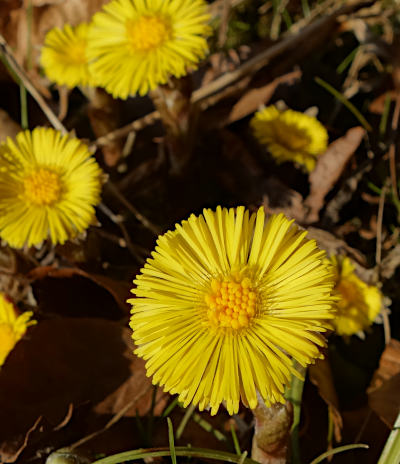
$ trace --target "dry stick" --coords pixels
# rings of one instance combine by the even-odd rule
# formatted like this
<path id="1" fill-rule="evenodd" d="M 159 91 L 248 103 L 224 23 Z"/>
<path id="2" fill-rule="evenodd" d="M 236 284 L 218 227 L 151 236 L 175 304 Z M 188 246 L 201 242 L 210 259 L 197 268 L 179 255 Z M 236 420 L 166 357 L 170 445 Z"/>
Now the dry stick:
<path id="1" fill-rule="evenodd" d="M 158 235 L 161 233 L 161 229 L 155 225 L 139 212 L 126 198 L 117 188 L 113 183 L 109 182 L 106 185 L 111 193 L 139 220 L 145 227 L 151 231 L 156 235 Z"/>
<path id="2" fill-rule="evenodd" d="M 360 0 L 356 2 L 349 3 L 335 10 L 331 15 L 322 17 L 295 34 L 285 35 L 284 39 L 260 53 L 240 66 L 234 71 L 226 73 L 208 84 L 194 91 L 191 98 L 192 103 L 196 103 L 211 97 L 218 92 L 227 87 L 234 84 L 246 76 L 258 71 L 269 63 L 273 59 L 292 48 L 298 46 L 298 44 L 311 38 L 320 31 L 326 29 L 335 19 L 360 7 L 371 4 L 371 0 Z M 95 147 L 100 147 L 118 138 L 125 136 L 134 130 L 139 130 L 159 119 L 161 114 L 155 111 L 126 125 L 98 139 L 90 146 Z"/>
<path id="3" fill-rule="evenodd" d="M 0 49 L 12 71 L 16 74 L 28 91 L 38 104 L 54 128 L 64 134 L 68 134 L 68 130 L 66 128 L 60 121 L 48 104 L 40 94 L 25 71 L 15 58 L 13 52 L 1 34 L 0 35 Z M 158 228 L 154 225 L 138 211 L 110 181 L 106 182 L 115 197 L 131 211 L 135 216 L 137 220 L 158 236 Z M 150 118 L 148 114 L 146 118 Z M 91 149 L 92 145 L 88 148 Z"/>
<path id="4" fill-rule="evenodd" d="M 101 429 L 90 434 L 86 436 L 74 443 L 69 446 L 69 448 L 76 448 L 89 441 L 102 433 L 106 431 L 123 417 L 127 411 L 133 407 L 143 396 L 145 396 L 152 387 L 152 385 L 148 386 L 149 387 L 137 395 L 112 417 L 110 421 Z"/>
<path id="5" fill-rule="evenodd" d="M 390 174 L 393 194 L 397 205 L 399 202 L 399 198 L 397 184 L 396 166 L 395 151 L 395 144 L 396 143 L 392 142 L 389 148 L 389 158 Z M 398 94 L 396 98 L 396 102 L 391 126 L 393 133 L 397 135 L 397 131 L 398 127 L 400 111 L 400 94 Z"/>
<path id="6" fill-rule="evenodd" d="M 388 188 L 387 185 L 384 185 L 381 192 L 379 202 L 377 220 L 377 225 L 376 248 L 376 264 L 379 275 L 381 265 L 382 249 L 382 234 L 383 216 L 385 200 L 386 193 Z M 387 346 L 391 339 L 391 332 L 390 323 L 387 310 L 383 309 L 382 314 L 384 331 L 385 343 Z"/>
<path id="7" fill-rule="evenodd" d="M 0 33 L 0 49 L 5 58 L 7 63 L 20 80 L 31 95 L 40 107 L 54 128 L 61 132 L 63 134 L 67 134 L 68 132 L 64 125 L 60 121 L 39 92 L 35 87 L 25 71 L 15 58 L 13 52 L 2 35 Z"/>

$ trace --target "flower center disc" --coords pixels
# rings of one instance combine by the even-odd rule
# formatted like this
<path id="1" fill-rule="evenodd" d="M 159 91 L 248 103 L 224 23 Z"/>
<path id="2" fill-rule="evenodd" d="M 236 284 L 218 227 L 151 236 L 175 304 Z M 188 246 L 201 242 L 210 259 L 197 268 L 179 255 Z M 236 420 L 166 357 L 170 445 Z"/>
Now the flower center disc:
<path id="1" fill-rule="evenodd" d="M 59 175 L 52 171 L 44 168 L 40 168 L 24 179 L 24 184 L 25 194 L 29 202 L 38 205 L 51 205 L 59 199 L 61 191 L 61 184 Z"/>
<path id="2" fill-rule="evenodd" d="M 70 59 L 71 62 L 79 65 L 80 64 L 86 64 L 87 60 L 86 53 L 86 45 L 87 47 L 86 41 L 82 40 L 81 40 L 71 45 L 70 49 L 68 51 L 68 55 Z"/>
<path id="3" fill-rule="evenodd" d="M 166 41 L 171 38 L 171 34 L 172 32 L 170 24 L 163 18 L 156 16 L 143 16 L 135 21 L 127 21 L 127 33 L 128 39 L 132 47 L 133 51 L 148 51 L 157 48 Z"/>
<path id="4" fill-rule="evenodd" d="M 231 328 L 237 330 L 248 326 L 256 313 L 257 299 L 257 294 L 252 287 L 252 281 L 248 278 L 239 278 L 229 277 L 222 279 L 213 279 L 211 282 L 211 292 L 205 295 L 205 301 L 208 307 L 207 314 L 208 319 L 212 327 L 220 327 Z"/>
<path id="5" fill-rule="evenodd" d="M 293 151 L 305 149 L 309 144 L 310 140 L 306 133 L 296 127 L 290 126 L 279 121 L 279 124 L 276 124 L 275 131 L 280 142 L 284 146 L 288 149 Z"/>

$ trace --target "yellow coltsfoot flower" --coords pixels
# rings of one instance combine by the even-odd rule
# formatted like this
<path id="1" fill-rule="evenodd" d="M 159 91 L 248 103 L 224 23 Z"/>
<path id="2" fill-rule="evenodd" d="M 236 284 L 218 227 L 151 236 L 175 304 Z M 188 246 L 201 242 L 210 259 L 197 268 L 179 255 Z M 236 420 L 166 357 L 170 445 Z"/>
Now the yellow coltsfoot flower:
<path id="1" fill-rule="evenodd" d="M 87 38 L 89 27 L 88 23 L 82 23 L 73 27 L 67 23 L 62 29 L 58 28 L 51 29 L 46 35 L 44 44 L 42 49 L 40 61 L 46 75 L 50 80 L 60 85 L 64 85 L 70 88 L 77 86 L 95 86 L 95 80 L 89 71 L 87 53 Z"/>
<path id="2" fill-rule="evenodd" d="M 328 134 L 324 126 L 315 118 L 302 113 L 288 109 L 281 112 L 275 105 L 271 105 L 257 112 L 250 122 L 252 128 L 255 136 L 261 144 L 265 144 L 271 154 L 278 163 L 289 161 L 297 163 L 305 168 L 310 173 L 315 167 L 317 157 L 327 150 Z"/>
<path id="3" fill-rule="evenodd" d="M 92 60 L 90 67 L 93 74 L 98 78 L 99 84 L 115 97 L 126 99 L 130 95 L 144 95 L 158 86 L 166 83 L 170 75 L 177 77 L 185 76 L 189 68 L 195 68 L 200 60 L 204 58 L 208 50 L 206 39 L 211 30 L 207 23 L 210 18 L 207 8 L 207 3 L 203 0 L 113 0 L 108 4 L 102 10 L 94 15 L 89 35 L 88 57 Z"/>
<path id="4" fill-rule="evenodd" d="M 325 346 L 324 332 L 331 327 L 330 321 L 334 316 L 331 293 L 334 282 L 331 266 L 324 261 L 325 252 L 318 250 L 315 241 L 306 239 L 307 232 L 300 230 L 282 214 L 266 218 L 262 208 L 252 215 L 243 207 L 228 210 L 218 207 L 216 211 L 205 209 L 203 215 L 191 217 L 160 237 L 154 252 L 134 282 L 137 286 L 133 289 L 131 327 L 137 348 L 135 353 L 146 360 L 147 375 L 153 376 L 153 383 L 161 385 L 172 394 L 178 393 L 180 401 L 186 406 L 192 402 L 202 410 L 210 405 L 212 414 L 216 414 L 222 401 L 230 414 L 237 413 L 240 400 L 252 409 L 257 406 L 257 391 L 268 406 L 276 402 L 284 402 L 283 393 L 292 373 L 296 374 L 293 364 L 293 358 L 304 366 L 321 357 L 320 347 Z"/>
<path id="5" fill-rule="evenodd" d="M 3 365 L 8 355 L 17 343 L 23 336 L 29 326 L 36 324 L 36 321 L 30 319 L 33 314 L 31 311 L 25 312 L 20 315 L 19 316 L 16 308 L 8 298 L 4 294 L 0 292 L 0 367 Z"/>
<path id="6" fill-rule="evenodd" d="M 383 295 L 377 287 L 368 285 L 356 275 L 354 266 L 348 257 L 332 256 L 330 259 L 334 269 L 336 282 L 334 292 L 337 297 L 337 316 L 332 322 L 337 334 L 343 336 L 350 336 L 354 334 L 362 334 L 363 331 L 371 326 L 383 308 Z"/>
<path id="7" fill-rule="evenodd" d="M 77 236 L 95 222 L 95 206 L 99 203 L 102 183 L 102 171 L 86 146 L 79 140 L 60 133 L 50 128 L 37 128 L 32 131 L 22 131 L 16 137 L 15 142 L 9 138 L 0 147 L 0 238 L 6 241 L 11 247 L 18 248 L 26 246 L 39 245 L 49 237 L 53 244 L 62 243 Z"/>

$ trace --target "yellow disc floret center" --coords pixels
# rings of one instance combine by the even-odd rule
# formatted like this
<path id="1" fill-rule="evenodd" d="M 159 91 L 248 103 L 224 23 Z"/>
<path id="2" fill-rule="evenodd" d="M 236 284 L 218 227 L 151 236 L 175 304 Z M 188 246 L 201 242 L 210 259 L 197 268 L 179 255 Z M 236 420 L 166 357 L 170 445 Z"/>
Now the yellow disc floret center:
<path id="1" fill-rule="evenodd" d="M 280 144 L 292 151 L 306 149 L 310 143 L 310 138 L 305 131 L 293 125 L 290 125 L 279 120 L 279 123 L 275 125 L 275 131 Z"/>
<path id="2" fill-rule="evenodd" d="M 257 294 L 253 287 L 251 280 L 247 277 L 242 278 L 231 276 L 220 279 L 214 278 L 211 282 L 211 291 L 205 295 L 205 300 L 207 307 L 207 318 L 212 327 L 219 328 L 229 328 L 238 330 L 249 326 L 257 310 Z"/>
<path id="3" fill-rule="evenodd" d="M 143 16 L 136 20 L 127 22 L 127 36 L 133 51 L 141 51 L 146 52 L 155 49 L 171 38 L 172 29 L 169 23 L 165 18 L 157 16 Z"/>
<path id="4" fill-rule="evenodd" d="M 24 190 L 27 200 L 33 204 L 38 205 L 50 205 L 54 203 L 59 199 L 61 191 L 61 184 L 59 175 L 51 170 L 44 168 L 39 168 L 24 179 Z"/>
<path id="5" fill-rule="evenodd" d="M 67 51 L 70 61 L 78 65 L 81 64 L 86 64 L 87 62 L 86 51 L 87 45 L 87 41 L 85 40 L 80 40 L 70 45 L 69 49 Z"/>

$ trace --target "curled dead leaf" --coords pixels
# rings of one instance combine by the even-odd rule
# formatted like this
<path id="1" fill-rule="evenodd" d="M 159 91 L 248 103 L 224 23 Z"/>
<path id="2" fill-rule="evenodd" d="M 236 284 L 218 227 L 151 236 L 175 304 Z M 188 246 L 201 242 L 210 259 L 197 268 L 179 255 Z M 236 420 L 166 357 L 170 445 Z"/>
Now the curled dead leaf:
<path id="1" fill-rule="evenodd" d="M 310 185 L 310 193 L 305 201 L 305 205 L 310 209 L 306 218 L 307 223 L 317 222 L 319 218 L 319 213 L 323 206 L 325 197 L 334 186 L 340 177 L 347 163 L 360 144 L 365 133 L 365 129 L 360 126 L 358 126 L 348 130 L 344 136 L 336 140 L 330 144 L 326 152 L 318 158 L 316 168 L 311 172 L 309 177 Z"/>

